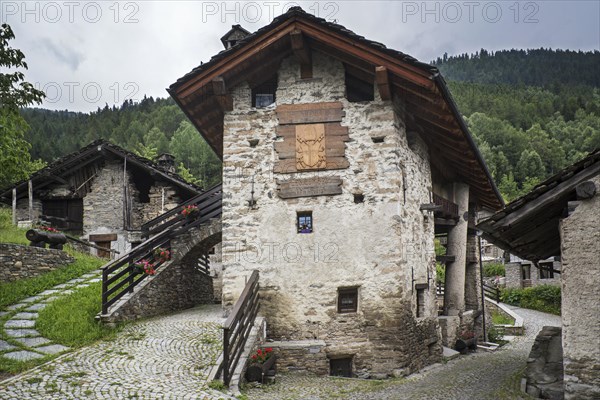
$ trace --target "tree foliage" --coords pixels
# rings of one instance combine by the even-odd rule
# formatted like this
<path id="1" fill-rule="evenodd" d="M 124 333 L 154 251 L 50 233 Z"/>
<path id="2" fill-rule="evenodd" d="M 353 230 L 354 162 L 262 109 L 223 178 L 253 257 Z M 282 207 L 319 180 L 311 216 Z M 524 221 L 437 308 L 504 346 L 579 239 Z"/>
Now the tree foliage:
<path id="1" fill-rule="evenodd" d="M 0 27 L 0 67 L 4 68 L 0 75 L 0 188 L 5 187 L 16 181 L 26 178 L 34 169 L 43 165 L 40 161 L 32 162 L 29 151 L 30 145 L 24 138 L 28 125 L 19 112 L 19 108 L 33 104 L 40 103 L 44 97 L 44 93 L 36 89 L 29 83 L 25 81 L 24 73 L 18 69 L 28 69 L 25 60 L 25 56 L 22 51 L 10 47 L 9 41 L 15 38 L 14 34 L 9 25 L 3 23 Z"/>

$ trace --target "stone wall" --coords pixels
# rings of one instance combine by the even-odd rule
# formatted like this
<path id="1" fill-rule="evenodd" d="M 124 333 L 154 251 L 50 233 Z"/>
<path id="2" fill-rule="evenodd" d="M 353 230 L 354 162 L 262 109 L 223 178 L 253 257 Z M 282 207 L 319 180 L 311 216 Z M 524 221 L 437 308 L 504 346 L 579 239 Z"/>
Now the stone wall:
<path id="1" fill-rule="evenodd" d="M 263 347 L 271 347 L 277 358 L 276 364 L 278 372 L 303 371 L 308 371 L 319 374 L 325 375 L 329 374 L 329 365 L 326 350 L 326 345 L 325 341 L 319 340 L 305 340 L 301 341 L 277 341 L 264 343 Z"/>
<path id="2" fill-rule="evenodd" d="M 11 244 L 0 243 L 0 281 L 5 282 L 34 277 L 59 268 L 70 263 L 74 262 L 74 258 L 63 251 L 59 250 Z"/>
<path id="3" fill-rule="evenodd" d="M 223 303 L 226 308 L 233 307 L 253 269 L 260 270 L 261 309 L 268 321 L 268 336 L 278 340 L 322 340 L 327 343 L 327 356 L 353 355 L 356 369 L 387 372 L 404 367 L 418 369 L 441 358 L 441 347 L 438 342 L 434 284 L 425 290 L 425 316 L 416 318 L 416 291 L 412 285 L 434 282 L 434 220 L 418 209 L 421 204 L 430 202 L 431 178 L 427 147 L 418 137 L 408 146 L 400 103 L 382 102 L 376 90 L 374 102 L 349 103 L 344 97 L 344 69 L 342 64 L 318 52 L 313 52 L 313 79 L 300 79 L 299 66 L 293 57 L 284 60 L 278 74 L 277 104 L 341 101 L 345 114 L 341 124 L 349 127 L 350 141 L 346 143 L 346 157 L 351 167 L 342 170 L 273 175 L 275 131 L 277 124 L 274 106 L 263 109 L 251 109 L 250 87 L 246 84 L 232 88 L 234 110 L 226 113 L 224 120 L 223 205 Z M 276 180 L 333 176 L 343 179 L 342 195 L 300 198 L 283 200 L 278 197 Z M 358 313 L 337 314 L 337 291 L 339 287 L 359 287 Z M 312 210 L 314 226 L 313 234 L 298 234 L 296 228 L 296 212 Z M 252 187 L 253 176 L 256 207 L 248 208 Z M 364 202 L 355 204 L 353 194 L 364 195 Z M 374 143 L 372 137 L 383 137 L 383 143 Z M 259 143 L 251 148 L 250 139 Z"/>
<path id="4" fill-rule="evenodd" d="M 182 202 L 180 197 L 178 195 L 176 188 L 164 182 L 158 182 L 149 189 L 149 203 L 142 203 L 142 208 L 140 214 L 142 217 L 140 225 L 178 206 Z"/>
<path id="5" fill-rule="evenodd" d="M 565 394 L 565 399 L 600 399 L 600 319 L 598 315 L 600 308 L 600 298 L 598 290 L 600 286 L 600 243 L 600 196 L 598 192 L 593 198 L 581 201 L 581 203 L 569 217 L 561 221 L 560 229 L 561 235 L 562 277 L 562 309 Z M 600 192 L 600 176 L 596 176 L 593 181 Z"/>
<path id="6" fill-rule="evenodd" d="M 214 303 L 213 278 L 201 271 L 198 267 L 198 257 L 221 241 L 221 221 L 217 219 L 179 235 L 171 241 L 171 260 L 159 268 L 155 275 L 147 278 L 135 288 L 133 294 L 125 296 L 111 307 L 108 314 L 102 316 L 102 322 L 111 323 L 148 317 L 193 307 L 197 305 Z"/>
<path id="7" fill-rule="evenodd" d="M 505 282 L 507 288 L 522 288 L 522 280 L 521 263 L 515 262 L 513 263 L 505 263 L 505 278 L 506 278 Z"/>
<path id="8" fill-rule="evenodd" d="M 118 240 L 111 242 L 111 249 L 118 251 L 121 255 L 130 250 L 132 242 L 140 236 L 126 229 L 123 217 L 124 201 L 123 178 L 123 161 L 106 161 L 103 168 L 98 172 L 91 185 L 91 189 L 83 200 L 84 213 L 83 218 L 83 236 L 86 240 L 90 234 L 116 234 Z M 142 222 L 146 220 L 144 216 L 144 205 L 139 202 L 139 195 L 130 172 L 126 174 L 128 193 L 131 199 L 130 226 L 132 230 L 140 229 Z M 91 249 L 91 254 L 96 254 L 97 250 Z"/>
<path id="9" fill-rule="evenodd" d="M 535 398 L 561 400 L 563 399 L 563 356 L 561 340 L 561 328 L 552 326 L 544 326 L 537 336 L 534 343 L 528 358 L 525 374 L 525 392 Z"/>
<path id="10" fill-rule="evenodd" d="M 195 265 L 189 263 L 169 262 L 159 269 L 155 275 L 146 278 L 135 290 L 134 294 L 125 298 L 119 308 L 107 318 L 103 318 L 103 322 L 110 323 L 140 319 L 190 308 L 197 305 L 213 303 L 212 278 L 198 271 Z"/>
<path id="11" fill-rule="evenodd" d="M 17 221 L 29 221 L 29 199 L 26 197 L 18 200 L 17 203 Z M 34 221 L 38 221 L 42 213 L 42 201 L 34 197 L 33 202 L 33 217 Z"/>
<path id="12" fill-rule="evenodd" d="M 541 271 L 530 262 L 513 262 L 505 264 L 506 288 L 521 288 L 525 287 L 522 277 L 522 268 L 528 266 L 530 270 L 530 281 L 531 287 L 542 285 L 550 285 L 559 286 L 561 283 L 560 279 L 561 274 L 554 273 L 554 278 L 549 278 L 541 279 Z M 561 262 L 557 261 L 553 261 L 553 269 L 560 271 L 561 269 Z"/>

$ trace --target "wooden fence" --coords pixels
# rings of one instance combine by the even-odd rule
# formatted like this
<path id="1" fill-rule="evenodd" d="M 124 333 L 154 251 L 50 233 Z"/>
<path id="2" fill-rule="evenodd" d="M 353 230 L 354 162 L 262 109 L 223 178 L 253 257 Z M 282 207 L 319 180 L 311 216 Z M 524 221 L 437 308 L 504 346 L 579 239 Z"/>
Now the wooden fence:
<path id="1" fill-rule="evenodd" d="M 259 274 L 256 269 L 252 273 L 242 293 L 225 323 L 223 327 L 223 360 L 217 373 L 217 378 L 222 376 L 224 384 L 229 385 L 233 374 L 243 351 L 258 312 L 259 304 Z"/>

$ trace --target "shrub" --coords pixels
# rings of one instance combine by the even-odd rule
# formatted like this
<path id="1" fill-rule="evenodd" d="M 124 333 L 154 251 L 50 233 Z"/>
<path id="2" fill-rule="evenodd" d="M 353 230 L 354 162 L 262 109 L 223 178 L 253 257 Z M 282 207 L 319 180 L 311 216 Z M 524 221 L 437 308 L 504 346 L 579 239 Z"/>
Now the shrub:
<path id="1" fill-rule="evenodd" d="M 505 276 L 505 268 L 504 264 L 500 263 L 486 263 L 483 268 L 484 276 L 487 277 Z"/>
<path id="2" fill-rule="evenodd" d="M 560 287 L 551 285 L 541 285 L 536 287 L 521 289 L 503 289 L 501 292 L 501 301 L 510 304 L 525 308 L 532 309 L 557 315 L 561 315 L 561 292 Z"/>
<path id="3" fill-rule="evenodd" d="M 436 262 L 436 282 L 441 283 L 445 283 L 445 265 L 442 264 L 438 262 Z"/>

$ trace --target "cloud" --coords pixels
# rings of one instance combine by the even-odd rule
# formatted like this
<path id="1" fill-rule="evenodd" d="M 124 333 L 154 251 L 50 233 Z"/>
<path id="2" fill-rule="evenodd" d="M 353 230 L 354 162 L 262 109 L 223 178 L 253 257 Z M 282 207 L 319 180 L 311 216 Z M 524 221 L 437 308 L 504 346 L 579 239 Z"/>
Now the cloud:
<path id="1" fill-rule="evenodd" d="M 191 1 L 78 2 L 71 10 L 65 6 L 74 2 L 32 2 L 27 10 L 21 8 L 22 2 L 3 1 L 0 9 L 1 17 L 12 26 L 17 38 L 12 45 L 25 53 L 29 68 L 26 76 L 29 81 L 51 89 L 54 94 L 42 105 L 47 108 L 89 111 L 102 107 L 106 103 L 119 105 L 130 98 L 139 100 L 144 96 L 167 97 L 165 88 L 189 71 L 223 49 L 219 39 L 235 23 L 254 32 L 296 3 L 291 2 Z M 530 1 L 526 2 L 470 1 L 352 1 L 300 2 L 304 10 L 345 26 L 358 34 L 410 55 L 424 62 L 429 62 L 446 52 L 450 55 L 486 49 L 535 48 L 543 47 L 590 50 L 600 48 L 600 2 L 580 1 Z M 54 7 L 62 7 L 59 21 Z M 40 4 L 32 15 L 33 3 Z"/>
<path id="2" fill-rule="evenodd" d="M 37 44 L 37 49 L 45 52 L 57 61 L 67 65 L 72 72 L 76 71 L 81 63 L 85 60 L 85 55 L 73 48 L 72 49 L 73 43 L 65 43 L 62 39 L 60 44 L 55 43 L 51 38 L 40 38 Z M 52 59 L 46 61 L 52 63 Z"/>

